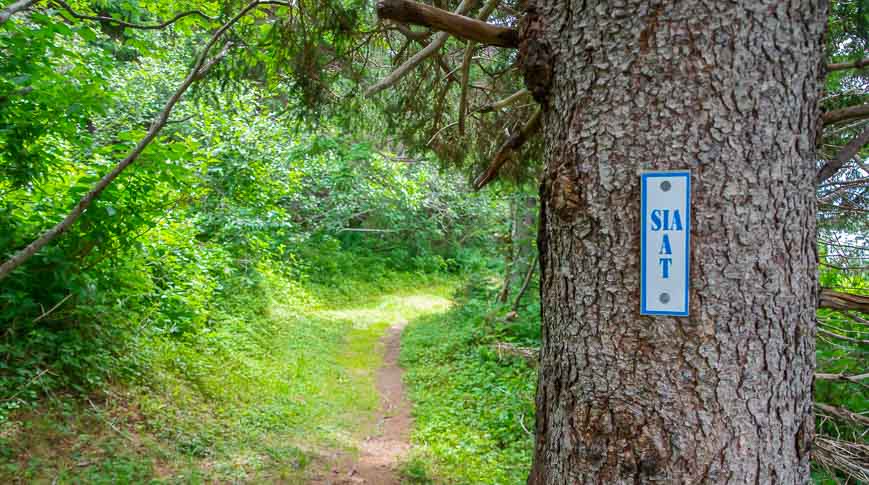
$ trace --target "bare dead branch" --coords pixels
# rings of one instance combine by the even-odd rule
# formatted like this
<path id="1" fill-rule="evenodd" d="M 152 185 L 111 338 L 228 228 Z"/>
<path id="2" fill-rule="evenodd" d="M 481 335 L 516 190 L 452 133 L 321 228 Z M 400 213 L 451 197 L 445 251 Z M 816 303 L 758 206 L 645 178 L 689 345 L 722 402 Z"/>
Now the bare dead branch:
<path id="1" fill-rule="evenodd" d="M 818 172 L 816 178 L 816 184 L 819 185 L 835 175 L 839 170 L 859 152 L 861 148 L 869 143 L 869 125 L 867 125 L 862 132 L 840 149 L 835 158 L 826 162 Z"/>
<path id="2" fill-rule="evenodd" d="M 524 88 L 503 99 L 483 106 L 477 109 L 476 111 L 482 113 L 486 113 L 494 111 L 499 111 L 513 104 L 531 93 L 528 89 Z"/>
<path id="3" fill-rule="evenodd" d="M 819 297 L 819 308 L 824 308 L 843 311 L 846 310 L 853 310 L 865 313 L 869 313 L 869 297 L 865 296 L 835 291 L 826 288 L 822 288 Z"/>
<path id="4" fill-rule="evenodd" d="M 397 22 L 394 23 L 394 28 L 407 38 L 412 40 L 419 41 L 423 41 L 429 38 L 433 34 L 429 31 L 414 31 L 404 24 Z"/>
<path id="5" fill-rule="evenodd" d="M 827 65 L 827 71 L 835 71 L 849 69 L 854 68 L 859 69 L 864 67 L 869 66 L 869 58 L 865 58 L 857 61 L 840 63 L 832 63 Z"/>
<path id="6" fill-rule="evenodd" d="M 863 425 L 869 425 L 869 417 L 858 414 L 844 408 L 838 407 L 823 403 L 815 402 L 814 405 L 815 409 L 826 415 L 843 420 L 862 424 Z"/>
<path id="7" fill-rule="evenodd" d="M 869 444 L 851 442 L 822 435 L 816 437 L 812 450 L 812 459 L 821 466 L 834 474 L 838 471 L 853 480 L 845 483 L 869 483 Z"/>
<path id="8" fill-rule="evenodd" d="M 274 5 L 291 6 L 286 2 L 275 0 L 254 0 L 248 4 L 238 13 L 214 32 L 199 54 L 191 70 L 167 102 L 163 109 L 157 116 L 146 134 L 127 155 L 109 173 L 105 175 L 84 195 L 65 218 L 25 247 L 17 252 L 0 266 L 0 280 L 4 279 L 14 270 L 30 258 L 39 250 L 71 227 L 92 203 L 125 169 L 135 162 L 144 150 L 156 137 L 167 122 L 174 107 L 192 84 L 201 77 L 200 74 L 208 61 L 208 54 L 226 32 L 247 13 L 261 5 Z"/>
<path id="9" fill-rule="evenodd" d="M 33 5 L 38 0 L 20 0 L 11 4 L 4 9 L 0 11 L 0 25 L 6 22 L 9 18 L 17 13 L 27 9 Z"/>
<path id="10" fill-rule="evenodd" d="M 861 381 L 869 378 L 869 373 L 866 373 L 858 375 L 847 375 L 840 373 L 835 374 L 829 373 L 816 373 L 815 378 L 819 380 L 842 381 L 857 384 L 864 387 L 869 387 L 869 386 Z"/>
<path id="11" fill-rule="evenodd" d="M 541 111 L 539 107 L 522 128 L 507 139 L 501 146 L 494 157 L 489 167 L 475 179 L 474 184 L 475 190 L 480 190 L 493 180 L 497 176 L 498 172 L 512 153 L 521 148 L 528 139 L 540 129 L 541 125 Z"/>
<path id="12" fill-rule="evenodd" d="M 217 20 L 198 10 L 193 10 L 184 12 L 177 14 L 170 19 L 156 24 L 138 24 L 107 16 L 97 16 L 81 14 L 72 9 L 64 0 L 51 0 L 58 6 L 64 10 L 72 17 L 81 20 L 89 20 L 110 23 L 123 27 L 144 30 L 159 30 L 165 28 L 186 17 L 193 16 L 197 16 L 209 21 Z"/>
<path id="13" fill-rule="evenodd" d="M 445 44 L 449 36 L 448 33 L 442 32 L 437 34 L 429 44 L 380 81 L 366 90 L 365 95 L 372 96 L 385 89 L 393 85 L 399 80 L 407 74 L 421 62 L 435 53 Z M 475 0 L 462 0 L 456 11 L 457 13 L 462 14 L 468 11 Z M 378 4 L 378 12 L 380 5 Z"/>
<path id="14" fill-rule="evenodd" d="M 869 104 L 865 104 L 863 105 L 853 106 L 827 112 L 822 115 L 822 123 L 824 126 L 834 124 L 840 122 L 849 120 L 869 117 Z"/>
<path id="15" fill-rule="evenodd" d="M 408 0 L 379 0 L 377 4 L 377 12 L 379 17 L 405 23 L 424 26 L 447 33 L 462 39 L 475 41 L 483 44 L 501 47 L 514 48 L 518 47 L 518 32 L 514 29 L 490 24 L 483 21 L 467 17 L 460 12 L 452 13 L 424 4 Z"/>
<path id="16" fill-rule="evenodd" d="M 492 349 L 496 351 L 499 357 L 507 356 L 512 357 L 517 357 L 523 360 L 531 366 L 536 366 L 538 363 L 539 349 L 530 347 L 522 347 L 506 342 L 498 342 L 492 345 Z"/>

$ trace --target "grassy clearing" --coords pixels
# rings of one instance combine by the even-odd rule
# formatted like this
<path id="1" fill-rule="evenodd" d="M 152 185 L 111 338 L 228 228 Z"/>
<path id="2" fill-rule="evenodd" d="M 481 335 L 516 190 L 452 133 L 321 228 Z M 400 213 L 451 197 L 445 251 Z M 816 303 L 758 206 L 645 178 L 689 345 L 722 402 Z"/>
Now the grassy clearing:
<path id="1" fill-rule="evenodd" d="M 82 401 L 59 395 L 46 399 L 38 409 L 14 415 L 0 425 L 0 483 L 197 483 L 219 481 L 298 483 L 330 451 L 352 452 L 352 442 L 373 424 L 367 421 L 379 403 L 373 376 L 383 357 L 376 344 L 386 328 L 397 319 L 410 319 L 446 310 L 452 281 L 411 275 L 391 275 L 390 284 L 344 282 L 338 287 L 303 286 L 264 271 L 267 276 L 254 291 L 227 292 L 228 297 L 213 314 L 209 328 L 185 340 L 143 333 L 135 340 L 136 355 L 148 364 L 127 384 L 117 383 L 104 392 Z"/>

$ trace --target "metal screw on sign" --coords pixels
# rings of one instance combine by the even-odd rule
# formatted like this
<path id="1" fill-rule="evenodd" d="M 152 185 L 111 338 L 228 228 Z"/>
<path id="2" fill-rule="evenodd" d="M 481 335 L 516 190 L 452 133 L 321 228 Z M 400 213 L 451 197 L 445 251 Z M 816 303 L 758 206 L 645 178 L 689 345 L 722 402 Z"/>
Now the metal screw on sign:
<path id="1" fill-rule="evenodd" d="M 665 192 L 669 191 L 671 188 L 671 184 L 670 182 L 665 180 L 666 181 L 662 181 L 660 185 L 661 190 Z"/>
<path id="2" fill-rule="evenodd" d="M 661 293 L 659 297 L 660 302 L 665 304 L 669 302 L 670 301 L 670 297 L 669 293 L 663 292 L 665 293 Z"/>

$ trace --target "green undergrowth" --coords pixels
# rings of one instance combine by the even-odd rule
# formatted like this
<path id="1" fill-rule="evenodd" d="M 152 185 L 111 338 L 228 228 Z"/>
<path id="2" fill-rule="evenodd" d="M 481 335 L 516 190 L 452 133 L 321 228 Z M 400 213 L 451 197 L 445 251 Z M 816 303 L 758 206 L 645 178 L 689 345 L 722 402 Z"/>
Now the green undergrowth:
<path id="1" fill-rule="evenodd" d="M 524 341 L 530 333 L 539 332 L 534 322 L 502 322 L 496 316 L 505 313 L 501 308 L 491 309 L 493 292 L 478 281 L 456 295 L 457 305 L 445 315 L 425 316 L 411 323 L 403 335 L 401 361 L 407 372 L 405 377 L 414 411 L 413 456 L 405 468 L 405 475 L 411 483 L 427 483 L 431 476 L 446 483 L 469 484 L 523 484 L 530 468 L 534 419 L 534 393 L 537 372 L 521 360 L 500 356 L 491 346 L 496 341 Z"/>
<path id="2" fill-rule="evenodd" d="M 132 342 L 139 375 L 128 382 L 121 380 L 85 398 L 55 393 L 39 401 L 39 405 L 12 415 L 0 425 L 0 483 L 109 483 L 300 482 L 320 465 L 319 460 L 335 450 L 352 452 L 352 442 L 373 425 L 368 421 L 379 403 L 373 374 L 383 358 L 376 342 L 392 323 L 446 310 L 453 281 L 444 277 L 394 273 L 366 282 L 347 280 L 325 286 L 313 284 L 301 285 L 262 267 L 262 280 L 251 288 L 225 292 L 226 297 L 211 314 L 212 324 L 181 339 L 142 331 Z"/>

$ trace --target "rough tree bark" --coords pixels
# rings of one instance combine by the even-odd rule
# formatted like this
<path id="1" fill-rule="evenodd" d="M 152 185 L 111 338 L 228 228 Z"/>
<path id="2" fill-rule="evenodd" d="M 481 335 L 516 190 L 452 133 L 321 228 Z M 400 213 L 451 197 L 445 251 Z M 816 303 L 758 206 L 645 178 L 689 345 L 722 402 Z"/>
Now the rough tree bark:
<path id="1" fill-rule="evenodd" d="M 823 0 L 646 1 L 636 0 L 570 2 L 539 0 L 530 6 L 520 28 L 520 56 L 528 87 L 542 106 L 547 165 L 541 187 L 540 259 L 543 330 L 534 462 L 529 485 L 655 483 L 808 483 L 813 426 L 811 389 L 814 364 L 816 273 L 814 169 L 823 37 L 827 5 Z M 692 261 L 690 318 L 639 316 L 639 173 L 649 170 L 692 170 Z"/>

